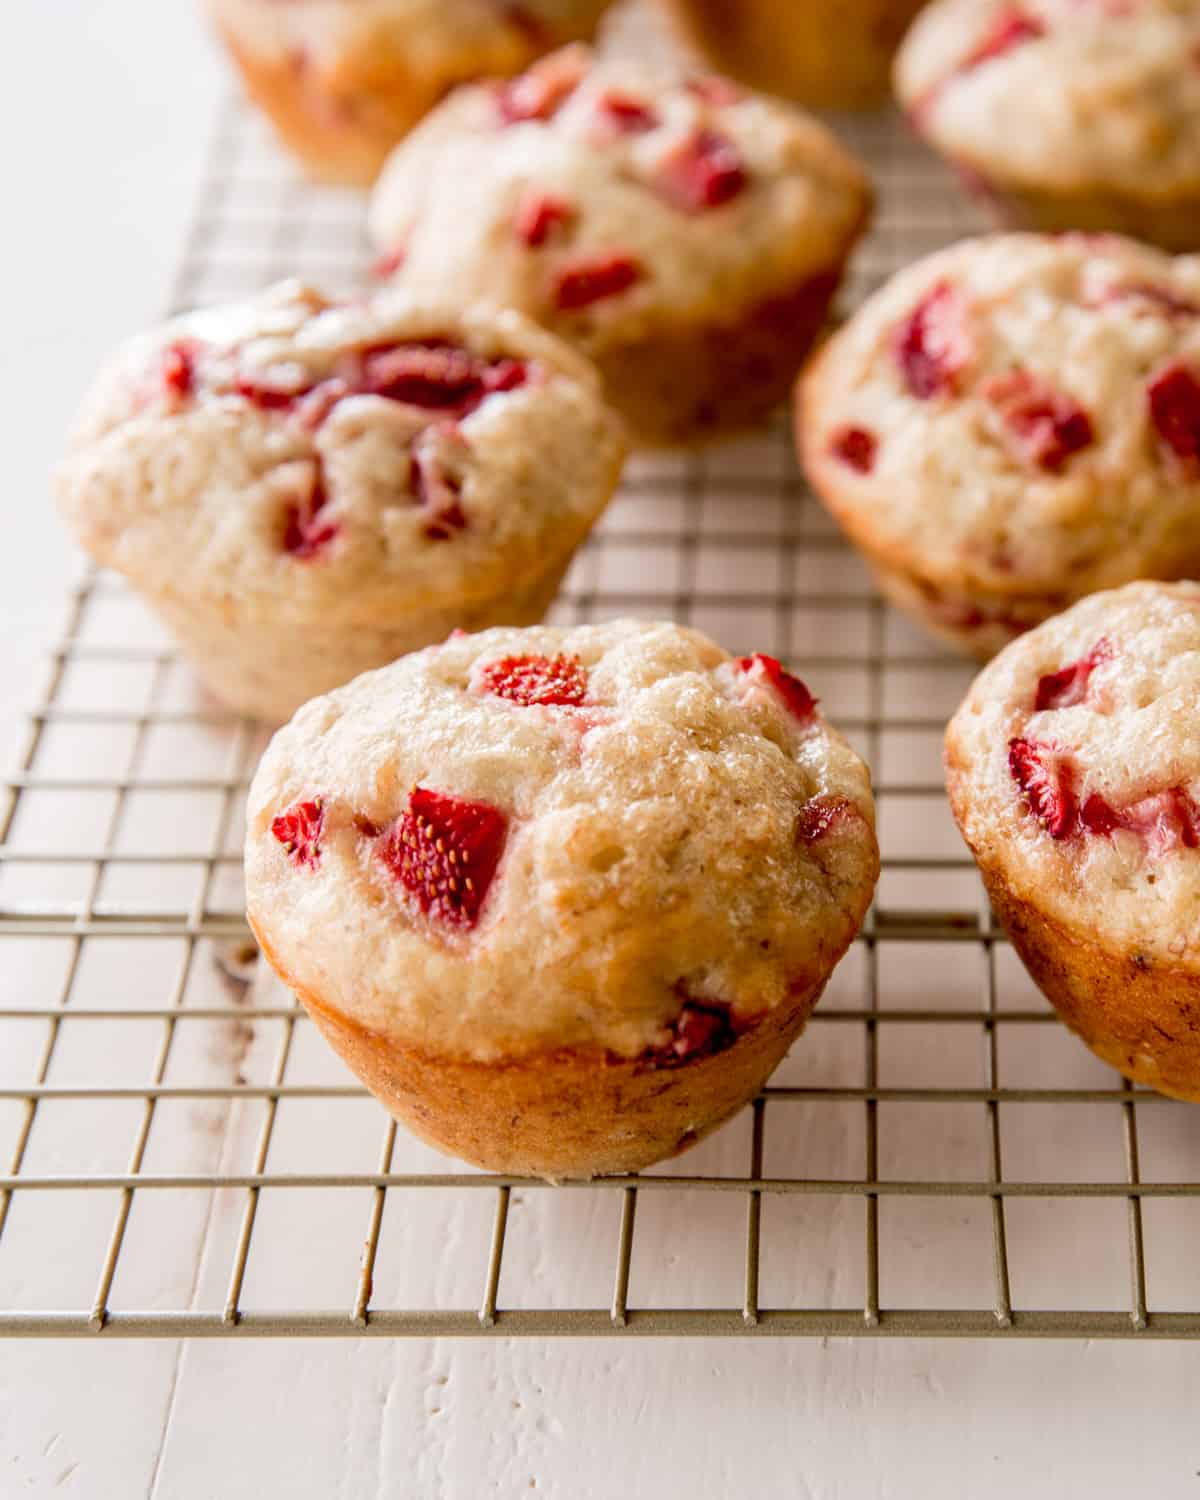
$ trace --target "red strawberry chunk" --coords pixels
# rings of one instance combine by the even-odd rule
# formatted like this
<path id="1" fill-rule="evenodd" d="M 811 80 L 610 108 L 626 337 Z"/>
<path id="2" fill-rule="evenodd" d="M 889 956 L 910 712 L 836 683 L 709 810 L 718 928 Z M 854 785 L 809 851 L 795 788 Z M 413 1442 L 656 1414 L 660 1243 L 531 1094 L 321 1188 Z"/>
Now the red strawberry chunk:
<path id="1" fill-rule="evenodd" d="M 431 540 L 443 541 L 451 539 L 454 532 L 465 529 L 469 523 L 461 502 L 463 479 L 446 466 L 441 453 L 436 449 L 418 443 L 410 456 L 410 483 L 417 502 L 426 512 L 427 518 L 424 527 L 424 535 Z M 448 430 L 455 435 L 458 445 L 467 446 L 453 427 Z"/>
<path id="2" fill-rule="evenodd" d="M 655 1069 L 675 1067 L 729 1050 L 745 1028 L 736 1022 L 730 1006 L 718 1001 L 685 999 L 681 1010 L 671 1026 L 672 1038 L 665 1045 L 650 1050 L 644 1055 L 643 1063 Z"/>
<path id="3" fill-rule="evenodd" d="M 820 841 L 837 822 L 856 811 L 848 799 L 838 796 L 819 796 L 812 799 L 801 809 L 796 822 L 795 834 L 798 842 L 810 845 Z"/>
<path id="4" fill-rule="evenodd" d="M 1072 456 L 1094 443 L 1094 431 L 1091 421 L 1084 409 L 1069 396 L 1054 389 L 1026 370 L 1016 370 L 988 381 L 983 393 L 999 412 L 1015 447 L 1022 456 L 1044 471 L 1055 474 L 1061 473 Z"/>
<path id="5" fill-rule="evenodd" d="M 323 798 L 319 797 L 309 800 L 296 802 L 275 817 L 271 824 L 272 835 L 284 846 L 287 853 L 297 867 L 315 869 L 319 862 L 321 851 L 320 841 L 325 817 Z"/>
<path id="6" fill-rule="evenodd" d="M 1200 848 L 1200 809 L 1183 787 L 1175 787 L 1146 797 L 1117 809 L 1095 792 L 1087 798 L 1081 810 L 1081 822 L 1088 833 L 1107 837 L 1118 830 L 1137 834 L 1145 843 L 1148 853 L 1157 857 L 1181 848 Z"/>
<path id="7" fill-rule="evenodd" d="M 416 786 L 410 794 L 408 808 L 396 820 L 377 848 L 384 865 L 425 915 L 459 928 L 473 928 L 477 923 L 504 850 L 507 834 L 507 819 L 493 806 Z"/>
<path id="8" fill-rule="evenodd" d="M 291 409 L 313 389 L 313 382 L 301 382 L 289 385 L 276 385 L 253 375 L 238 376 L 233 383 L 235 392 L 263 411 L 282 411 Z"/>
<path id="9" fill-rule="evenodd" d="M 283 542 L 284 550 L 300 560 L 311 560 L 320 554 L 339 533 L 340 527 L 325 514 L 328 498 L 320 465 L 316 462 L 313 466 L 309 491 L 302 500 L 288 507 L 286 512 Z"/>
<path id="10" fill-rule="evenodd" d="M 520 200 L 513 223 L 516 236 L 531 248 L 542 247 L 556 230 L 568 224 L 574 216 L 574 210 L 567 200 L 531 190 Z"/>
<path id="11" fill-rule="evenodd" d="M 609 90 L 599 99 L 598 104 L 606 123 L 621 134 L 637 134 L 647 132 L 657 127 L 659 120 L 657 113 L 648 103 L 633 96 L 616 90 Z"/>
<path id="12" fill-rule="evenodd" d="M 847 425 L 837 429 L 832 436 L 830 446 L 832 453 L 845 465 L 861 474 L 870 473 L 874 467 L 878 448 L 878 440 L 875 434 L 869 430 L 859 426 Z"/>
<path id="13" fill-rule="evenodd" d="M 1147 304 L 1152 310 L 1157 311 L 1168 317 L 1189 317 L 1200 316 L 1200 307 L 1169 289 L 1153 283 L 1134 282 L 1115 285 L 1107 289 L 1103 297 L 1104 302 L 1133 300 Z"/>
<path id="14" fill-rule="evenodd" d="M 550 706 L 577 707 L 585 703 L 588 687 L 587 671 L 578 657 L 559 654 L 552 658 L 544 655 L 510 656 L 488 664 L 481 675 L 483 691 L 522 706 Z"/>
<path id="15" fill-rule="evenodd" d="M 585 63 L 579 54 L 567 51 L 553 56 L 502 86 L 497 95 L 498 110 L 505 124 L 514 124 L 529 121 L 545 122 L 551 119 L 577 86 L 586 71 Z"/>
<path id="16" fill-rule="evenodd" d="M 961 296 L 949 282 L 940 282 L 925 295 L 898 329 L 895 337 L 894 353 L 908 390 L 919 399 L 929 399 L 938 395 L 956 393 L 960 383 L 959 378 L 974 357 L 974 343 L 968 326 L 966 310 Z"/>
<path id="17" fill-rule="evenodd" d="M 660 196 L 675 207 L 687 213 L 695 213 L 720 206 L 740 194 L 747 184 L 747 174 L 739 152 L 733 142 L 715 130 L 701 128 L 684 140 L 661 161 L 653 184 Z"/>
<path id="18" fill-rule="evenodd" d="M 1012 6 L 997 15 L 981 40 L 955 71 L 962 74 L 1006 54 L 1021 46 L 1045 36 L 1047 28 L 1040 19 L 1027 13 L 1018 6 Z"/>
<path id="19" fill-rule="evenodd" d="M 644 272 L 639 262 L 629 255 L 614 252 L 575 260 L 563 266 L 558 273 L 554 289 L 554 296 L 557 307 L 565 311 L 577 310 L 598 301 L 624 292 L 643 277 Z"/>
<path id="20" fill-rule="evenodd" d="M 1074 787 L 1074 772 L 1067 753 L 1054 744 L 1015 738 L 1008 743 L 1008 758 L 1011 775 L 1024 796 L 1030 811 L 1054 839 L 1064 839 L 1076 831 L 1077 805 Z"/>
<path id="21" fill-rule="evenodd" d="M 1078 705 L 1086 701 L 1091 675 L 1097 666 L 1112 658 L 1113 652 L 1108 640 L 1102 637 L 1085 657 L 1039 679 L 1035 697 L 1035 711 L 1059 710 Z"/>
<path id="22" fill-rule="evenodd" d="M 1200 381 L 1194 371 L 1181 362 L 1175 362 L 1159 372 L 1146 388 L 1151 420 L 1162 439 L 1179 458 L 1185 461 L 1194 461 L 1200 458 Z"/>
<path id="23" fill-rule="evenodd" d="M 724 107 L 739 103 L 745 96 L 743 92 L 735 83 L 721 75 L 711 74 L 689 76 L 684 83 L 685 89 L 701 101 L 714 107 Z"/>
<path id="24" fill-rule="evenodd" d="M 406 248 L 402 245 L 382 253 L 375 259 L 370 268 L 371 277 L 382 280 L 387 280 L 397 272 L 406 258 Z"/>
<path id="25" fill-rule="evenodd" d="M 163 351 L 161 362 L 161 380 L 168 393 L 181 402 L 193 394 L 196 376 L 196 360 L 201 347 L 195 340 L 178 340 Z"/>
<path id="26" fill-rule="evenodd" d="M 528 371 L 523 362 L 507 359 L 487 361 L 465 350 L 440 341 L 382 346 L 363 353 L 359 377 L 354 383 L 354 390 L 429 409 L 451 411 L 462 417 L 475 410 L 489 394 L 515 389 L 525 381 Z"/>
<path id="27" fill-rule="evenodd" d="M 759 653 L 735 660 L 735 667 L 753 681 L 766 682 L 782 699 L 787 709 L 796 720 L 806 724 L 812 720 L 817 702 L 807 687 L 801 680 L 785 670 L 776 658 Z"/>

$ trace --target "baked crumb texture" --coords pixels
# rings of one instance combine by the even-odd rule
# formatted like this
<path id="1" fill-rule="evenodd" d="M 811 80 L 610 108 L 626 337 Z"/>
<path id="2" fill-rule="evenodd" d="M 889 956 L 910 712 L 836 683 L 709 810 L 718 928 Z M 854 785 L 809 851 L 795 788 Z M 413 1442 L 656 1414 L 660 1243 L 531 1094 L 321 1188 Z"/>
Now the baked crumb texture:
<path id="1" fill-rule="evenodd" d="M 1200 738 L 1195 729 L 1200 673 L 1200 583 L 1138 583 L 1090 597 L 1007 647 L 979 676 L 946 732 L 947 787 L 957 822 L 979 865 L 995 910 L 1032 975 L 1066 1022 L 1098 1055 L 1133 1080 L 1179 1098 L 1200 1099 Z"/>
<path id="2" fill-rule="evenodd" d="M 673 625 L 626 621 L 569 629 L 489 630 L 416 653 L 306 705 L 270 744 L 250 792 L 246 862 L 248 913 L 265 953 L 348 1063 L 394 1114 L 432 1144 L 489 1169 L 561 1177 L 632 1171 L 690 1145 L 752 1097 L 795 1039 L 864 916 L 879 872 L 872 800 L 865 766 L 825 719 L 804 684 L 769 656 L 732 659 L 701 634 Z"/>

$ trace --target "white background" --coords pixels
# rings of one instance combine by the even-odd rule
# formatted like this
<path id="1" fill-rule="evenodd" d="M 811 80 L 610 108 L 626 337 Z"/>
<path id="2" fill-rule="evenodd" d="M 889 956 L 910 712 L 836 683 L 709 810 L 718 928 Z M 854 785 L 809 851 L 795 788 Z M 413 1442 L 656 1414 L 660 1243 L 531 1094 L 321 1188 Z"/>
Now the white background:
<path id="1" fill-rule="evenodd" d="M 231 1500 L 243 1496 L 509 1496 L 530 1492 L 575 1500 L 632 1496 L 993 1497 L 1023 1495 L 1200 1497 L 1200 1348 L 1179 1345 L 748 1342 L 345 1343 L 7 1344 L 0 1353 L 0 1494 Z M 5 543 L 0 549 L 0 707 L 7 730 L 32 689 L 31 662 L 54 635 L 73 561 L 55 523 L 45 480 L 73 408 L 96 363 L 117 337 L 156 317 L 163 306 L 224 72 L 185 0 L 16 0 L 0 59 L 0 120 L 7 208 L 0 248 L 5 298 L 0 387 L 6 448 Z"/>

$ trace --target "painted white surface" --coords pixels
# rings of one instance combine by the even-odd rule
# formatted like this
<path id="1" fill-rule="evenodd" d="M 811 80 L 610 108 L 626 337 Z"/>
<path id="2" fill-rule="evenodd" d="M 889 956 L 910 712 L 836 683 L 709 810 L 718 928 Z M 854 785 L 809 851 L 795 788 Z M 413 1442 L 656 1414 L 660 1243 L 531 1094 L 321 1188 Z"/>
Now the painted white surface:
<path id="1" fill-rule="evenodd" d="M 825 1500 L 1149 1494 L 1164 1500 L 1200 1495 L 1200 1348 L 1168 1345 L 736 1342 L 9 1344 L 0 1352 L 0 1495 L 222 1500 L 244 1497 L 476 1497 L 536 1493 L 570 1500 L 747 1495 Z M 188 4 L 122 0 L 19 0 L 0 62 L 0 138 L 6 142 L 7 221 L 0 245 L 7 336 L 0 347 L 0 404 L 8 437 L 7 546 L 0 549 L 0 711 L 25 700 L 35 648 L 52 640 L 70 560 L 46 500 L 45 476 L 79 392 L 110 342 L 162 309 L 221 76 Z M 616 1215 L 599 1194 L 515 1194 L 500 1301 L 607 1300 Z M 113 1295 L 113 1306 L 222 1303 L 244 1195 L 228 1192 L 215 1201 L 202 1262 L 203 1217 L 167 1195 L 139 1199 Z M 630 1302 L 736 1298 L 745 1210 L 741 1200 L 676 1203 L 643 1194 Z M 245 1286 L 245 1306 L 350 1304 L 356 1244 L 367 1228 L 367 1195 L 352 1221 L 297 1193 L 260 1222 Z M 390 1194 L 376 1280 L 380 1301 L 478 1301 L 490 1198 L 411 1213 Z M 822 1214 L 805 1205 L 769 1203 L 763 1302 L 813 1296 L 849 1302 L 861 1282 L 861 1236 L 853 1205 Z M 100 1202 L 81 1232 L 73 1215 L 70 1244 L 46 1194 L 33 1221 L 15 1214 L 0 1246 L 4 1293 L 37 1304 L 49 1276 L 63 1300 L 88 1301 L 114 1207 Z M 1044 1284 L 1039 1234 L 1010 1218 L 1014 1268 L 1026 1301 L 1125 1297 L 1121 1239 L 1078 1217 L 1063 1249 L 1073 1285 Z M 1119 1146 L 1086 1111 L 1039 1133 L 1021 1118 L 1004 1142 L 1013 1175 L 1048 1176 L 1085 1165 L 1099 1177 L 1120 1172 Z M 900 1120 L 881 1130 L 881 1173 L 918 1176 L 923 1152 L 946 1174 L 977 1172 L 982 1112 L 944 1110 L 937 1119 Z M 197 1109 L 163 1113 L 151 1142 L 173 1164 L 249 1166 L 258 1121 Z M 383 1133 L 379 1111 L 357 1104 L 280 1123 L 271 1163 L 316 1166 L 331 1139 L 373 1168 Z M 122 1165 L 136 1121 L 115 1105 L 110 1118 L 63 1121 L 34 1138 L 37 1166 Z M 767 1152 L 809 1152 L 812 1172 L 859 1171 L 859 1116 L 839 1130 L 800 1105 Z M 237 1058 L 204 1033 L 172 1053 L 181 1078 L 266 1077 L 278 1038 L 264 1025 Z M 1177 1110 L 1142 1113 L 1146 1176 L 1196 1175 L 1200 1127 Z M 931 1222 L 885 1204 L 898 1281 L 884 1297 L 903 1304 L 928 1295 Z M 937 1297 L 978 1303 L 986 1271 L 965 1203 L 936 1228 L 963 1252 L 937 1258 Z M 789 1065 L 788 1080 L 856 1081 L 848 1028 L 823 1026 Z M 1085 1076 L 1094 1065 L 1060 1034 L 1043 1028 L 1009 1064 L 1029 1080 Z M 882 1082 L 917 1082 L 958 1061 L 927 1056 L 900 1036 L 881 1058 Z M 741 1121 L 689 1158 L 696 1171 L 744 1170 L 749 1144 Z M 290 1077 L 341 1077 L 336 1065 L 302 1027 Z M 1195 1299 L 1195 1255 L 1148 1269 L 1164 1288 Z M 91 1076 L 106 1063 L 81 1044 L 56 1059 L 56 1080 Z M 918 953 L 909 976 L 896 974 L 892 1004 L 930 991 Z M 0 1065 L 21 1075 L 24 1033 L 7 1030 Z M 122 955 L 90 979 L 110 997 Z M 404 1140 L 397 1164 L 429 1159 Z M 1175 1244 L 1198 1244 L 1176 1224 Z"/>

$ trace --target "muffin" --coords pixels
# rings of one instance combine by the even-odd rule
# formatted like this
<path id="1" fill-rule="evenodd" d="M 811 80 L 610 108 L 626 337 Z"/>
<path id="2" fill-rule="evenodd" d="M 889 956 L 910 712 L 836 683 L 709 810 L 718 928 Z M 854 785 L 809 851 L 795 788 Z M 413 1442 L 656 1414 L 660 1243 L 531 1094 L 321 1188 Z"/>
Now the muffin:
<path id="1" fill-rule="evenodd" d="M 1200 584 L 1144 582 L 1090 597 L 1007 648 L 978 677 L 945 736 L 948 785 L 955 818 L 981 869 L 995 910 L 1032 975 L 1066 1022 L 1101 1058 L 1135 1081 L 1176 1097 L 1200 1100 L 1200 739 L 1195 728 L 1200 675 Z"/>
<path id="2" fill-rule="evenodd" d="M 804 381 L 798 397 L 798 439 L 805 469 L 818 495 L 870 563 L 885 594 L 942 638 L 984 660 L 1016 635 L 1089 593 L 1142 577 L 1181 578 L 1200 575 L 1200 258 L 1175 258 L 1117 237 L 1000 235 L 960 243 L 900 272 L 833 338 Z"/>
<path id="3" fill-rule="evenodd" d="M 879 869 L 867 769 L 820 714 L 809 690 L 770 656 L 732 658 L 702 635 L 675 625 L 622 621 L 568 629 L 487 630 L 412 655 L 308 704 L 272 740 L 250 790 L 246 858 L 247 913 L 264 953 L 344 1060 L 392 1113 L 432 1145 L 493 1171 L 565 1178 L 634 1171 L 689 1146 L 748 1101 L 788 1050 L 864 917 Z"/>
<path id="4" fill-rule="evenodd" d="M 671 72 L 635 61 L 595 61 L 583 46 L 552 55 L 514 82 L 461 88 L 394 152 L 373 195 L 369 224 L 380 249 L 399 260 L 398 278 L 420 296 L 480 297 L 520 309 L 569 341 L 598 364 L 609 395 L 639 441 L 678 442 L 755 422 L 783 397 L 826 314 L 848 255 L 867 219 L 870 191 L 862 170 L 823 128 L 790 106 L 742 92 L 725 80 Z"/>
<path id="5" fill-rule="evenodd" d="M 920 135 L 962 170 L 964 177 L 1014 226 L 1046 231 L 1068 229 L 1122 232 L 1176 251 L 1200 248 L 1200 8 L 1191 0 L 939 0 L 918 17 L 899 54 L 895 71 L 897 93 Z"/>
<path id="6" fill-rule="evenodd" d="M 536 622 L 549 605 L 570 559 L 611 496 L 622 460 L 621 430 L 586 362 L 516 314 L 477 307 L 455 311 L 390 290 L 358 302 L 336 303 L 297 283 L 286 283 L 247 302 L 185 316 L 128 345 L 97 381 L 57 477 L 61 512 L 85 549 L 99 562 L 125 575 L 163 618 L 213 693 L 238 710 L 278 723 L 309 698 L 460 628 Z"/>
<path id="7" fill-rule="evenodd" d="M 281 138 L 314 175 L 331 181 L 366 184 L 374 179 L 390 149 L 451 87 L 480 76 L 517 74 L 541 55 L 567 42 L 590 37 L 609 0 L 523 0 L 513 4 L 490 0 L 246 0 L 206 0 L 212 21 L 238 66 L 248 92 L 270 118 Z"/>
<path id="8" fill-rule="evenodd" d="M 780 4 L 780 0 L 668 0 L 668 7 L 686 37 L 717 68 L 752 87 L 815 107 L 861 109 L 881 104 L 888 95 L 891 60 L 909 23 L 926 0 L 804 0 L 803 4 Z"/>

